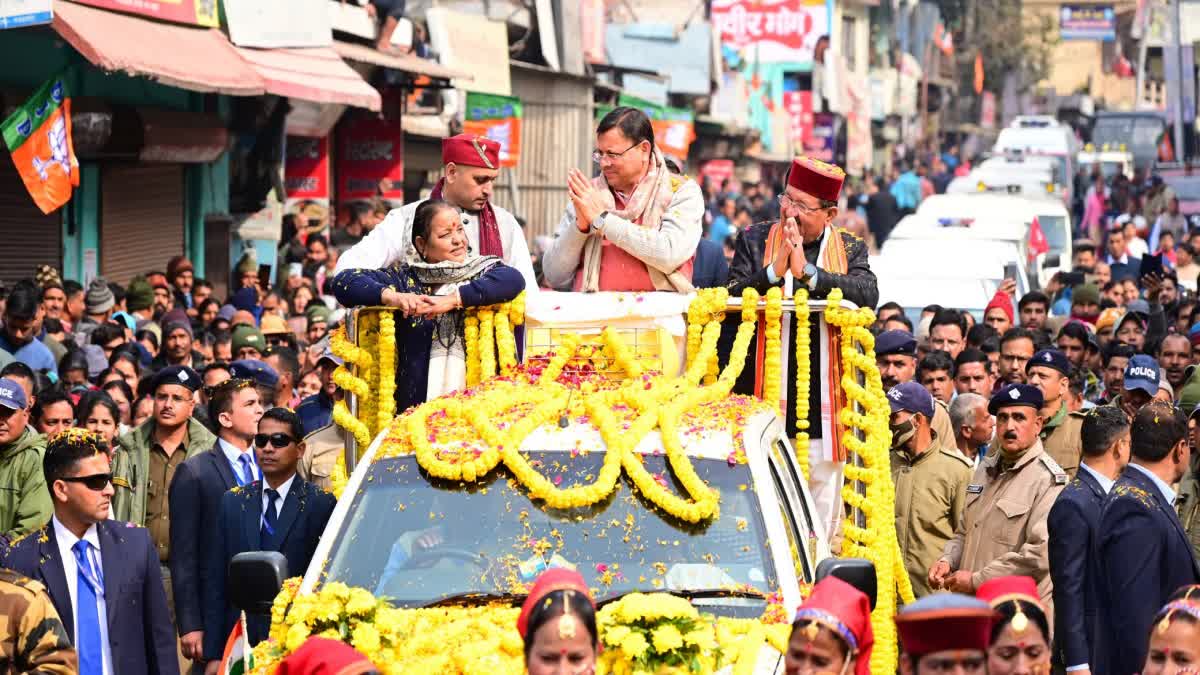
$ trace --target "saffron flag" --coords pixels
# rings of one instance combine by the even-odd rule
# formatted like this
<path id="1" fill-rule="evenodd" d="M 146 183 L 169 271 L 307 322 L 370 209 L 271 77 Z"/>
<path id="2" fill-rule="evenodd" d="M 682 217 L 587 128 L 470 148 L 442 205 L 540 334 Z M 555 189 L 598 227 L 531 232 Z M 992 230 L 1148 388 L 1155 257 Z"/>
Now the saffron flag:
<path id="1" fill-rule="evenodd" d="M 974 63 L 974 90 L 976 94 L 981 94 L 983 90 L 985 82 L 985 76 L 982 56 L 981 52 L 977 52 Z"/>
<path id="2" fill-rule="evenodd" d="M 1028 240 L 1028 256 L 1030 260 L 1049 251 L 1049 245 L 1043 231 L 1037 218 L 1035 216 L 1031 222 Z"/>
<path id="3" fill-rule="evenodd" d="M 241 612 L 240 617 L 227 639 L 222 659 L 221 675 L 247 675 L 255 668 L 252 654 L 252 648 L 248 641 L 245 612 Z"/>
<path id="4" fill-rule="evenodd" d="M 953 39 L 952 34 L 943 24 L 938 23 L 935 28 L 933 39 L 935 46 L 939 48 L 947 57 L 953 55 Z"/>
<path id="5" fill-rule="evenodd" d="M 69 201 L 73 190 L 79 183 L 79 166 L 73 149 L 69 91 L 64 76 L 60 74 L 43 84 L 33 96 L 9 116 L 0 126 L 7 147 L 27 189 L 37 206 L 45 213 L 50 213 Z"/>

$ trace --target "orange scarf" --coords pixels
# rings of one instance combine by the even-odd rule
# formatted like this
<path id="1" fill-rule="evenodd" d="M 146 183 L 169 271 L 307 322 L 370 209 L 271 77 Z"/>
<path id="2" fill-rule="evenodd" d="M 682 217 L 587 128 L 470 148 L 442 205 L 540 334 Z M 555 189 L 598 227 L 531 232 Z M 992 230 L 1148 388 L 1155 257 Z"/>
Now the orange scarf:
<path id="1" fill-rule="evenodd" d="M 830 385 L 832 400 L 831 424 L 833 432 L 830 442 L 832 450 L 832 456 L 835 461 L 846 461 L 846 455 L 841 439 L 846 429 L 840 421 L 837 411 L 844 409 L 847 404 L 845 393 L 840 385 L 843 372 L 839 345 L 840 329 L 830 324 L 827 328 L 827 347 L 828 361 L 825 365 L 827 381 Z M 839 231 L 829 224 L 824 231 L 824 240 L 818 256 L 818 265 L 822 271 L 834 274 L 845 274 L 849 268 L 845 247 L 841 244 Z M 768 234 L 763 261 L 764 266 L 772 264 L 783 242 L 782 223 L 777 221 Z"/>

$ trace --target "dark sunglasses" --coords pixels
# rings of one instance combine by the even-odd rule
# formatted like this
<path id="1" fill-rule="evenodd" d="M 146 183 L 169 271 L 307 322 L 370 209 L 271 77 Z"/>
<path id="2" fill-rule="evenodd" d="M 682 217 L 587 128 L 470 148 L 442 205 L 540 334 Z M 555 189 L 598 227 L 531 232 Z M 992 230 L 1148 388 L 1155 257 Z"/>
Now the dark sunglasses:
<path id="1" fill-rule="evenodd" d="M 63 477 L 59 479 L 66 482 L 72 482 L 81 483 L 91 490 L 96 491 L 101 491 L 111 483 L 113 477 L 113 473 L 102 473 L 83 476 L 69 477 Z"/>
<path id="2" fill-rule="evenodd" d="M 255 445 L 261 448 L 265 447 L 269 443 L 276 448 L 283 448 L 297 441 L 292 437 L 282 432 L 271 434 L 256 434 L 254 438 Z"/>

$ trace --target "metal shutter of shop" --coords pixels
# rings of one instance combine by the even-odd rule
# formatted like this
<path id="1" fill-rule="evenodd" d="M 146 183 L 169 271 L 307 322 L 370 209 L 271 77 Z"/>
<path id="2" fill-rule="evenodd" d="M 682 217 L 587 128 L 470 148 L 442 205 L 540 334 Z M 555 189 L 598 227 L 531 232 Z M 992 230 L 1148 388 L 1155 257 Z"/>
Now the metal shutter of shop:
<path id="1" fill-rule="evenodd" d="M 22 181 L 12 161 L 6 157 L 0 160 L 0 243 L 0 280 L 9 285 L 22 278 L 32 278 L 37 266 L 41 264 L 48 264 L 61 269 L 62 257 L 62 209 L 57 210 L 49 214 L 43 214 L 33 201 Z"/>
<path id="2" fill-rule="evenodd" d="M 108 280 L 123 285 L 136 276 L 152 270 L 165 271 L 169 258 L 184 253 L 184 177 L 182 165 L 107 166 L 102 173 L 100 273 Z"/>

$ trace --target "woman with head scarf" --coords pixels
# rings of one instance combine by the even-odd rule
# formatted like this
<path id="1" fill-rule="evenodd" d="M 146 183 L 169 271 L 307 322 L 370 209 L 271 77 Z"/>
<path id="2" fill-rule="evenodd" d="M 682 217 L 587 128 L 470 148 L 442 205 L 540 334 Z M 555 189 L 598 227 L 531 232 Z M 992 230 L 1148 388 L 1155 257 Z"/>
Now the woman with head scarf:
<path id="1" fill-rule="evenodd" d="M 787 675 L 818 672 L 823 673 L 866 675 L 870 674 L 870 662 L 874 641 L 870 620 L 870 603 L 867 595 L 841 579 L 831 576 L 823 579 L 814 586 L 811 594 L 796 613 L 785 659 L 785 668 Z"/>
<path id="2" fill-rule="evenodd" d="M 538 578 L 522 606 L 517 625 L 523 640 L 526 666 L 529 675 L 589 675 L 595 671 L 598 648 L 598 634 L 594 605 L 583 577 L 573 570 L 554 568 L 545 572 Z"/>
<path id="3" fill-rule="evenodd" d="M 1039 591 L 1033 579 L 1025 576 L 1006 576 L 984 582 L 977 590 L 977 597 L 989 603 L 998 614 L 992 625 L 987 667 L 988 675 L 1049 674 L 1051 655 L 1049 622 L 1039 599 Z"/>

